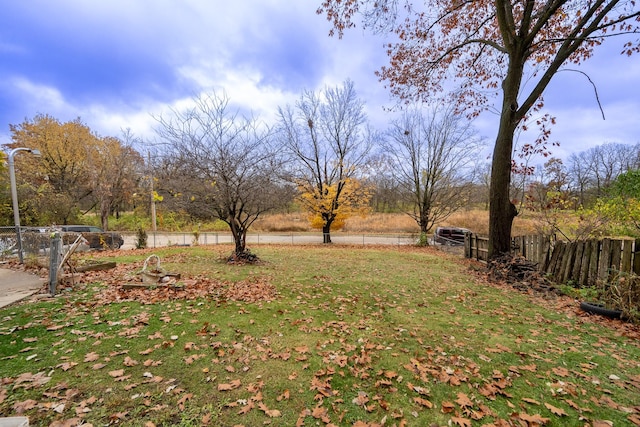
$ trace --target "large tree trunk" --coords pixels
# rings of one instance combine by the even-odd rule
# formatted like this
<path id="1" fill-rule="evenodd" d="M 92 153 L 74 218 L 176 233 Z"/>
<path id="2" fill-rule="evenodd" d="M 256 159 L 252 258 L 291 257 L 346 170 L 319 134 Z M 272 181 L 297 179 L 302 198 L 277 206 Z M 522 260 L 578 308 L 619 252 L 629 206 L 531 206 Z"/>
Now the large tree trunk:
<path id="1" fill-rule="evenodd" d="M 235 246 L 235 253 L 238 257 L 244 254 L 246 249 L 246 234 L 247 230 L 238 223 L 237 223 L 235 219 L 231 219 L 228 223 L 234 240 Z"/>
<path id="2" fill-rule="evenodd" d="M 110 201 L 106 200 L 102 200 L 100 204 L 101 225 L 103 230 L 106 231 L 108 230 L 108 222 L 109 216 L 111 209 L 111 205 Z"/>
<path id="3" fill-rule="evenodd" d="M 331 241 L 330 230 L 330 225 L 324 225 L 322 230 L 323 234 L 323 243 L 327 244 L 332 242 Z"/>
<path id="4" fill-rule="evenodd" d="M 235 231 L 233 231 L 233 235 L 235 244 L 235 254 L 239 256 L 245 253 L 246 249 L 246 230 L 235 228 Z"/>
<path id="5" fill-rule="evenodd" d="M 488 255 L 490 259 L 510 251 L 511 241 L 511 232 L 513 220 L 517 214 L 517 210 L 515 206 L 511 201 L 509 196 L 511 165 L 511 150 L 507 151 L 510 154 L 507 156 L 503 153 L 508 149 L 503 147 L 512 144 L 513 133 L 509 139 L 508 132 L 504 131 L 498 133 L 493 159 L 492 174 L 492 181 L 490 193 L 489 226 L 489 240 Z"/>
<path id="6" fill-rule="evenodd" d="M 510 199 L 510 192 L 513 142 L 515 130 L 521 118 L 517 114 L 518 106 L 517 97 L 520 85 L 523 67 L 515 65 L 512 57 L 507 75 L 503 83 L 503 102 L 499 128 L 493 154 L 490 189 L 489 230 L 488 255 L 489 259 L 497 257 L 502 254 L 510 252 L 511 242 L 511 232 L 513 220 L 518 213 L 516 208 Z"/>
<path id="7" fill-rule="evenodd" d="M 333 220 L 332 218 L 325 217 L 324 220 L 324 224 L 322 229 L 323 235 L 323 243 L 327 244 L 331 243 L 331 237 L 330 233 L 331 231 L 331 227 Z"/>

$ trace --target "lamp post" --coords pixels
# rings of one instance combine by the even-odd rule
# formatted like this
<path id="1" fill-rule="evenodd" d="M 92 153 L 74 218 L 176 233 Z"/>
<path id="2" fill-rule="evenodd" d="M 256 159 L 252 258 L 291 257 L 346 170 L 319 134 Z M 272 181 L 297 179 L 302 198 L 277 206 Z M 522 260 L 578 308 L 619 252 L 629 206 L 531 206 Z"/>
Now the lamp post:
<path id="1" fill-rule="evenodd" d="M 22 265 L 23 261 L 22 240 L 20 225 L 19 207 L 18 203 L 16 183 L 15 175 L 14 158 L 15 154 L 21 151 L 26 151 L 36 156 L 40 156 L 40 151 L 36 149 L 25 148 L 23 147 L 19 147 L 10 151 L 8 158 L 8 164 L 10 180 L 15 227 L 16 231 L 17 242 L 19 261 Z"/>

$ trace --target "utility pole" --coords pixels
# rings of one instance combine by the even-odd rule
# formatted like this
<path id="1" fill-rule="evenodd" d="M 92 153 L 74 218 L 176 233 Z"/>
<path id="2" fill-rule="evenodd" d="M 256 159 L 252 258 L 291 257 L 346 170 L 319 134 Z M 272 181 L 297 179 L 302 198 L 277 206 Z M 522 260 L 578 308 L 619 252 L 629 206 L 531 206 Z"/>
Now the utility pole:
<path id="1" fill-rule="evenodd" d="M 149 150 L 148 152 L 148 165 L 149 169 L 150 191 L 150 203 L 152 227 L 152 231 L 155 233 L 157 231 L 156 214 L 155 196 L 154 191 L 154 179 L 151 167 L 151 159 Z"/>

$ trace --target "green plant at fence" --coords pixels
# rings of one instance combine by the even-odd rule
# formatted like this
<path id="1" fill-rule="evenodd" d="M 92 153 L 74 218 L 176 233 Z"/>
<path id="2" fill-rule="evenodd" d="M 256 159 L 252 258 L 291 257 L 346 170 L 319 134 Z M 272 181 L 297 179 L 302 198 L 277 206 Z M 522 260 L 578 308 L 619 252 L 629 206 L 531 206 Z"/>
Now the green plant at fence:
<path id="1" fill-rule="evenodd" d="M 416 243 L 417 246 L 429 246 L 429 234 L 422 232 L 420 234 Z"/>
<path id="2" fill-rule="evenodd" d="M 622 311 L 622 317 L 634 323 L 640 323 L 640 276 L 632 273 L 615 272 L 609 280 L 605 281 L 601 281 L 596 285 L 598 293 L 599 301 L 605 305 L 605 307 Z"/>
<path id="3" fill-rule="evenodd" d="M 193 240 L 192 242 L 194 246 L 197 246 L 199 244 L 199 240 L 200 236 L 199 226 L 196 226 L 194 229 L 193 233 L 192 231 Z"/>
<path id="4" fill-rule="evenodd" d="M 136 248 L 139 249 L 143 249 L 147 247 L 147 241 L 148 237 L 146 232 L 143 227 L 139 227 L 136 234 Z"/>

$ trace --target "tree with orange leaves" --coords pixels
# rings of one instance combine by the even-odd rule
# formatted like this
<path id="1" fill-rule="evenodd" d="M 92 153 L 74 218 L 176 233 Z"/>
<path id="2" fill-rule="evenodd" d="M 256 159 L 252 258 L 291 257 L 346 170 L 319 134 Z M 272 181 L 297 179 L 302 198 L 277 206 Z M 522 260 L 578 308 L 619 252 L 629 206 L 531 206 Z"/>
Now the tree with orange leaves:
<path id="1" fill-rule="evenodd" d="M 317 12 L 326 15 L 339 35 L 346 29 L 354 26 L 356 15 L 362 15 L 364 24 L 375 31 L 395 33 L 399 41 L 387 45 L 391 63 L 380 70 L 379 77 L 386 81 L 393 94 L 403 99 L 429 99 L 437 96 L 455 82 L 450 100 L 475 115 L 490 107 L 494 95 L 501 95 L 498 108 L 500 119 L 492 160 L 490 199 L 489 255 L 493 257 L 509 251 L 512 223 L 517 211 L 509 196 L 514 136 L 517 128 L 543 107 L 543 93 L 554 75 L 568 64 L 578 64 L 590 58 L 594 49 L 608 37 L 640 33 L 640 12 L 634 0 L 426 0 L 422 2 L 406 0 L 323 0 Z M 639 50 L 639 43 L 626 42 L 622 51 L 629 56 Z M 524 77 L 529 74 L 533 84 L 523 86 Z M 547 136 L 549 129 L 543 128 L 541 134 Z"/>

